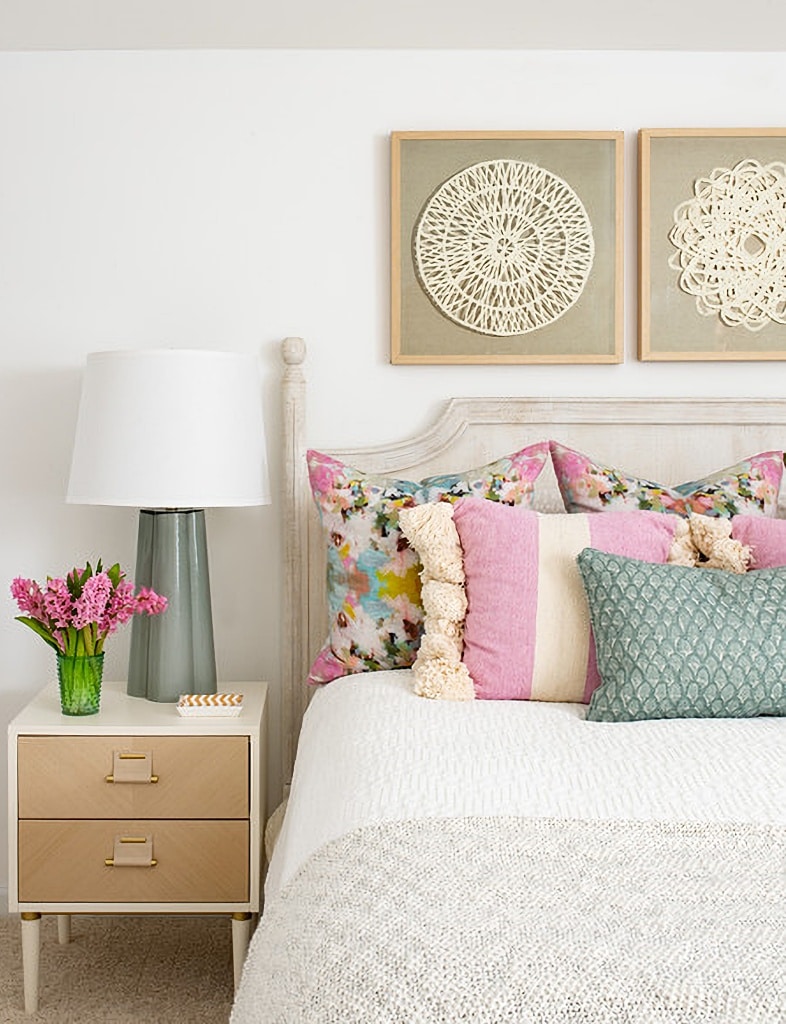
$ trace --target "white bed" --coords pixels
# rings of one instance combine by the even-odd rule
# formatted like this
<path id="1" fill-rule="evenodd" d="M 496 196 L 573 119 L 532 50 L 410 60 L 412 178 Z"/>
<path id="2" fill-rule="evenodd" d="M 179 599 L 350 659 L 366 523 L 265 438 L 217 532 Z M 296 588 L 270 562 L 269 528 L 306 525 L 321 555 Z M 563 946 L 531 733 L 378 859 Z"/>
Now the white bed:
<path id="1" fill-rule="evenodd" d="M 409 669 L 340 678 L 315 693 L 304 722 L 292 794 L 267 877 L 266 898 L 273 899 L 311 855 L 328 842 L 364 825 L 414 818 L 513 814 L 523 817 L 786 824 L 786 722 L 776 718 L 661 720 L 625 723 L 586 722 L 584 705 L 528 701 L 428 701 L 413 694 Z"/>
<path id="2" fill-rule="evenodd" d="M 679 1022 L 771 1024 L 786 1021 L 786 755 L 786 718 L 774 717 L 588 722 L 585 705 L 521 700 L 431 701 L 415 695 L 409 669 L 344 676 L 311 693 L 303 682 L 324 634 L 324 548 L 304 471 L 302 345 L 291 338 L 285 346 L 288 483 L 288 619 L 293 646 L 283 695 L 284 771 L 288 777 L 297 735 L 299 742 L 287 810 L 267 875 L 265 912 L 254 935 L 233 1011 L 232 1024 L 415 1021 Z M 741 401 L 481 400 L 454 400 L 427 436 L 383 448 L 334 453 L 356 467 L 413 479 L 488 459 L 548 436 L 606 456 L 653 479 L 686 480 L 781 444 L 786 433 L 786 403 Z M 545 475 L 535 488 L 541 510 L 561 509 L 554 481 Z"/>

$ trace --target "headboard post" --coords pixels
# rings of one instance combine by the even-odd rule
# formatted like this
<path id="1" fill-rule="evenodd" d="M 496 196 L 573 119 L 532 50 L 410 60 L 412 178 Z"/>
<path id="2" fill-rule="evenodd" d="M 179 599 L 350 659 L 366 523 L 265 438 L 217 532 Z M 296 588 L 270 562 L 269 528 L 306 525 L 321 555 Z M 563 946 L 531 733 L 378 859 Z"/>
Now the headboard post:
<path id="1" fill-rule="evenodd" d="M 296 337 L 286 337 L 282 343 L 282 355 L 285 366 L 282 385 L 282 399 L 284 426 L 284 442 L 282 447 L 284 492 L 283 515 L 284 576 L 283 583 L 283 635 L 288 640 L 281 654 L 281 729 L 282 779 L 286 790 L 291 780 L 300 721 L 307 702 L 303 684 L 309 667 L 305 662 L 308 650 L 308 558 L 304 549 L 308 542 L 302 527 L 306 517 L 305 505 L 308 493 L 305 454 L 305 396 L 306 382 L 302 367 L 307 352 L 304 339 Z"/>

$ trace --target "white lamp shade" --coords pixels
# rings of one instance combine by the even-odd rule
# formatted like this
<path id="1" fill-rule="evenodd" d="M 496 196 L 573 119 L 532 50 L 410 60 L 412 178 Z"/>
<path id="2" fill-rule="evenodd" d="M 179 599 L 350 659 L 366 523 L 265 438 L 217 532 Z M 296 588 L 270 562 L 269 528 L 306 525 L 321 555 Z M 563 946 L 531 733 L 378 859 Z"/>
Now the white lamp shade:
<path id="1" fill-rule="evenodd" d="M 270 500 L 258 359 L 248 354 L 194 350 L 158 349 L 93 353 L 87 356 L 77 423 L 67 501 L 71 503 L 128 506 L 150 509 L 180 509 L 269 504 Z"/>

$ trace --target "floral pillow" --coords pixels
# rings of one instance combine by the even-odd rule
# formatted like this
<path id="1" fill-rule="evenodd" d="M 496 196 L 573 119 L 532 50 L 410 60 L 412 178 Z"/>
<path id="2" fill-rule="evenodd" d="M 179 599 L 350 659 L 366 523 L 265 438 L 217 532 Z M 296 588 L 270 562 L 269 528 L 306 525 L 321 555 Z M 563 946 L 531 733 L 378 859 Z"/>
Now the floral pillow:
<path id="1" fill-rule="evenodd" d="M 548 442 L 540 442 L 487 465 L 461 473 L 432 477 L 417 482 L 367 475 L 327 455 L 311 450 L 307 455 L 310 485 L 327 537 L 327 592 L 330 624 L 328 637 L 312 666 L 308 681 L 316 685 L 347 674 L 411 666 L 422 634 L 423 612 L 420 593 L 421 562 L 399 529 L 398 510 L 429 502 L 451 501 L 473 496 L 509 505 L 532 506 L 535 482 L 548 456 Z"/>
<path id="2" fill-rule="evenodd" d="M 762 453 L 699 480 L 670 487 L 633 476 L 621 470 L 599 464 L 589 457 L 552 440 L 549 447 L 558 484 L 565 508 L 570 513 L 633 509 L 671 513 L 686 517 L 696 514 L 726 518 L 742 514 L 775 516 L 784 464 L 782 450 Z"/>

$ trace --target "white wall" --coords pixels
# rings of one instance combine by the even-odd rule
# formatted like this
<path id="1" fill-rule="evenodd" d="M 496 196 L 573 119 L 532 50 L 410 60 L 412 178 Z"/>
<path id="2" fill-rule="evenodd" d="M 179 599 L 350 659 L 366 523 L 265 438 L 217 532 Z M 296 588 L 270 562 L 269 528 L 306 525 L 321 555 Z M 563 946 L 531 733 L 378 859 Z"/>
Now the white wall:
<path id="1" fill-rule="evenodd" d="M 108 348 L 158 346 L 225 348 L 262 354 L 271 463 L 277 472 L 279 339 L 301 334 L 309 341 L 309 440 L 322 447 L 396 438 L 422 427 L 449 395 L 782 395 L 786 389 L 786 364 L 641 364 L 635 358 L 635 131 L 642 126 L 770 126 L 782 119 L 782 54 L 561 53 L 377 51 L 28 53 L 0 54 L 0 448 L 0 635 L 5 668 L 0 679 L 1 728 L 41 685 L 54 685 L 54 661 L 45 645 L 16 622 L 7 586 L 15 574 L 42 578 L 99 555 L 133 568 L 137 517 L 132 510 L 67 506 L 64 502 L 81 369 L 87 352 Z M 622 366 L 393 367 L 388 364 L 388 132 L 413 129 L 623 129 L 627 132 L 626 237 L 626 361 Z M 218 670 L 224 680 L 278 676 L 279 578 L 278 508 L 209 512 L 208 522 Z M 111 642 L 106 675 L 124 675 L 129 636 Z M 0 818 L 0 887 L 6 876 L 4 812 Z"/>

